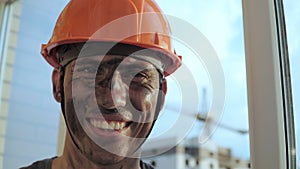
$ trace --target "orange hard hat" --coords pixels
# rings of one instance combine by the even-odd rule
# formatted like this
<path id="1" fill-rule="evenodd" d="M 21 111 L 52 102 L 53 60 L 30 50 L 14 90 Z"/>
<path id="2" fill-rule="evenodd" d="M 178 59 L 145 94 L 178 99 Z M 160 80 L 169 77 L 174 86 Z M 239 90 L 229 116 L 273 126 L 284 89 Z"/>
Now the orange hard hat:
<path id="1" fill-rule="evenodd" d="M 110 42 L 127 44 L 153 50 L 163 54 L 161 59 L 165 66 L 164 71 L 165 76 L 166 76 L 174 72 L 181 64 L 181 56 L 177 55 L 171 43 L 171 30 L 169 24 L 156 3 L 152 0 L 71 0 L 63 10 L 58 19 L 51 38 L 48 43 L 42 45 L 41 53 L 50 65 L 57 68 L 59 67 L 58 59 L 52 51 L 60 45 L 92 41 L 99 42 Z"/>

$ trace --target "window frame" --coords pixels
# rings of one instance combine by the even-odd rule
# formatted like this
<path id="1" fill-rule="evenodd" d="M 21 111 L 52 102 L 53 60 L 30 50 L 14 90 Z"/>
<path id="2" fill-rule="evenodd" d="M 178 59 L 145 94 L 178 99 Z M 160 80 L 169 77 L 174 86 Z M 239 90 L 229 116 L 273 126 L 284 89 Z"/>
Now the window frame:
<path id="1" fill-rule="evenodd" d="M 271 169 L 275 168 L 286 169 L 296 169 L 296 163 L 293 159 L 296 155 L 292 151 L 294 144 L 294 135 L 293 114 L 290 82 L 289 75 L 289 67 L 288 62 L 285 62 L 288 57 L 287 45 L 285 37 L 285 29 L 282 2 L 281 0 L 253 0 L 249 1 L 243 1 L 245 47 L 246 57 L 247 83 L 250 136 L 250 145 L 251 151 L 250 155 L 252 168 L 259 169 Z"/>
<path id="2" fill-rule="evenodd" d="M 12 16 L 12 4 L 18 0 L 5 0 L 7 1 L 0 2 L 0 94 L 2 97 L 2 92 L 4 72 L 6 60 L 6 54 L 8 46 L 7 47 L 9 36 L 10 36 L 9 34 L 10 24 Z"/>
<path id="3" fill-rule="evenodd" d="M 5 0 L 0 2 L 0 111 L 0 118 L 2 125 L 1 123 L 0 136 L 0 169 L 2 169 L 4 162 L 4 148 L 5 144 L 6 128 L 7 110 L 3 104 L 5 98 L 3 97 L 3 93 L 8 91 L 4 89 L 4 84 L 3 86 L 4 80 L 8 78 L 7 77 L 5 78 L 5 72 L 7 68 L 7 54 L 10 37 L 10 33 L 12 16 L 13 6 L 12 4 L 18 0 Z"/>

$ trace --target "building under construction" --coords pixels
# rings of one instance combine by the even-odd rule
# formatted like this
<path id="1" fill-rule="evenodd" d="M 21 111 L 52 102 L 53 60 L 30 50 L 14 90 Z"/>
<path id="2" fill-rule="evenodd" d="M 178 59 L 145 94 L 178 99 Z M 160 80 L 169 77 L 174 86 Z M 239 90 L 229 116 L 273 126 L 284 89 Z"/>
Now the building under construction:
<path id="1" fill-rule="evenodd" d="M 143 153 L 144 160 L 153 165 L 157 169 L 163 169 L 167 168 L 178 169 L 250 169 L 250 161 L 239 158 L 232 155 L 231 149 L 227 148 L 221 147 L 209 140 L 204 144 L 200 144 L 198 138 L 186 139 L 178 144 L 174 143 L 179 140 L 176 138 L 169 138 L 157 141 L 157 144 L 152 143 L 143 149 Z M 175 144 L 177 145 L 169 149 L 170 145 L 174 145 Z M 160 154 L 163 150 L 164 153 Z"/>

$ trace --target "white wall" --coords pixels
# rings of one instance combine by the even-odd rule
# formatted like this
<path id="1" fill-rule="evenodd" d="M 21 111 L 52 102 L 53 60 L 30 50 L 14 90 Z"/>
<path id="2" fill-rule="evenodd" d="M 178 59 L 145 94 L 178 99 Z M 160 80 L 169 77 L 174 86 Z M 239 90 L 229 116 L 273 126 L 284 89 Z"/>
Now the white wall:
<path id="1" fill-rule="evenodd" d="M 65 5 L 66 1 L 26 0 L 22 4 L 22 13 L 19 17 L 20 21 L 20 25 L 18 35 L 17 45 L 15 49 L 15 54 L 14 64 L 12 65 L 13 73 L 10 87 L 11 91 L 10 95 L 8 109 L 4 151 L 3 168 L 8 169 L 17 168 L 28 165 L 37 160 L 51 157 L 56 155 L 56 151 L 58 131 L 58 126 L 60 109 L 59 105 L 55 102 L 52 96 L 51 75 L 51 68 L 44 60 L 40 54 L 41 43 L 46 43 L 49 39 L 57 17 L 59 13 Z"/>

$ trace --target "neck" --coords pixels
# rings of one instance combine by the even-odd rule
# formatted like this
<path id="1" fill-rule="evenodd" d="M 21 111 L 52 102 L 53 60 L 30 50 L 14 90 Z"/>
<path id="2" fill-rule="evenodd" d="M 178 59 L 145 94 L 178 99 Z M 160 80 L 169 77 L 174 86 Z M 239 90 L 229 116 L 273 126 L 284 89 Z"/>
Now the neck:
<path id="1" fill-rule="evenodd" d="M 52 167 L 52 169 L 58 169 L 62 168 L 67 169 L 79 169 L 83 168 L 96 169 L 140 169 L 140 159 L 138 158 L 125 158 L 123 159 L 119 162 L 115 164 L 105 164 L 95 163 L 89 159 L 77 148 L 73 142 L 72 138 L 70 136 L 68 131 L 67 130 L 66 137 L 64 148 L 63 155 L 53 160 Z"/>

